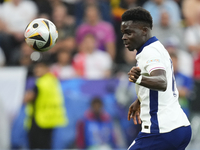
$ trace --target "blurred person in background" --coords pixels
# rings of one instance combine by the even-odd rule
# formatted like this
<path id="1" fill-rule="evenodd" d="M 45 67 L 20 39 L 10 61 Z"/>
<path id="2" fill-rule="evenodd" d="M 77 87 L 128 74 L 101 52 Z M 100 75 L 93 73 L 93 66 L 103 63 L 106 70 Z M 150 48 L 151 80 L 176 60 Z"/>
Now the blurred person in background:
<path id="1" fill-rule="evenodd" d="M 31 0 L 34 1 L 38 9 L 38 16 L 39 18 L 43 18 L 50 19 L 52 15 L 53 9 L 52 11 L 53 7 L 50 0 Z M 47 17 L 40 17 L 44 15 Z"/>
<path id="2" fill-rule="evenodd" d="M 84 38 L 88 33 L 91 33 L 95 35 L 96 39 L 96 44 L 98 49 L 104 51 L 108 52 L 113 60 L 115 59 L 116 50 L 115 43 L 115 32 L 113 26 L 108 22 L 106 22 L 102 20 L 101 19 L 98 7 L 95 5 L 88 5 L 86 9 L 85 10 L 85 22 L 84 22 L 79 26 L 77 28 L 76 36 L 77 44 L 80 44 Z"/>
<path id="3" fill-rule="evenodd" d="M 17 54 L 20 55 L 18 61 L 17 59 L 18 65 L 27 67 L 31 66 L 33 62 L 31 58 L 32 53 L 33 55 L 34 50 L 25 42 L 24 41 L 21 45 L 19 50 L 21 51 Z"/>
<path id="4" fill-rule="evenodd" d="M 18 52 L 11 56 L 12 64 L 14 64 L 16 66 L 25 66 L 27 67 L 32 64 L 31 55 L 34 51 L 25 41 L 21 43 L 18 49 Z"/>
<path id="5" fill-rule="evenodd" d="M 75 19 L 71 16 L 68 13 L 67 7 L 63 4 L 60 4 L 53 7 L 52 20 L 54 23 L 57 29 L 58 33 L 58 39 L 56 45 L 49 51 L 51 52 L 55 52 L 59 49 L 63 49 L 64 48 L 69 50 L 70 51 L 74 50 L 75 46 L 75 29 L 74 27 L 75 23 Z"/>
<path id="6" fill-rule="evenodd" d="M 68 11 L 70 15 L 75 16 L 76 6 L 77 3 L 81 1 L 79 0 L 62 0 L 68 8 Z"/>
<path id="7" fill-rule="evenodd" d="M 185 31 L 185 42 L 188 50 L 191 54 L 193 58 L 193 66 L 194 71 L 193 72 L 194 84 L 193 93 L 190 99 L 192 100 L 190 100 L 191 124 L 193 131 L 192 141 L 194 141 L 198 144 L 200 140 L 199 136 L 200 132 L 200 92 L 200 10 L 195 15 L 195 19 L 193 25 L 188 26 Z"/>
<path id="8" fill-rule="evenodd" d="M 90 108 L 85 112 L 84 118 L 81 119 L 77 124 L 77 138 L 76 136 L 77 147 L 82 149 L 93 150 L 111 150 L 116 147 L 116 143 L 115 139 L 114 130 L 113 126 L 112 121 L 108 113 L 103 110 L 104 105 L 101 98 L 97 97 L 93 97 L 90 104 Z"/>
<path id="9" fill-rule="evenodd" d="M 189 99 L 188 99 L 190 95 L 192 88 L 193 83 L 193 79 L 192 78 L 185 75 L 180 72 L 179 71 L 178 66 L 179 68 L 178 63 L 178 58 L 177 53 L 176 51 L 173 51 L 169 52 L 169 53 L 173 63 L 174 75 L 176 80 L 176 84 L 179 92 L 179 102 L 183 110 L 189 119 L 190 112 L 189 111 Z"/>
<path id="10" fill-rule="evenodd" d="M 112 64 L 112 60 L 110 56 L 107 52 L 103 51 L 100 50 L 96 48 L 96 41 L 97 43 L 95 36 L 92 34 L 88 34 L 86 35 L 85 35 L 79 46 L 79 52 L 76 54 L 75 55 L 73 59 L 73 65 L 77 72 L 78 76 L 88 79 L 102 79 L 109 78 L 111 75 Z"/>
<path id="11" fill-rule="evenodd" d="M 199 81 L 200 79 L 200 9 L 199 11 L 196 15 L 196 19 L 194 24 L 192 26 L 188 26 L 185 31 L 185 36 L 184 34 L 185 40 L 185 44 L 186 42 L 187 49 L 191 54 L 193 56 L 194 62 L 194 78 Z"/>
<path id="12" fill-rule="evenodd" d="M 172 0 L 150 0 L 146 2 L 145 2 L 143 6 L 143 8 L 144 8 L 150 12 L 152 16 L 153 20 L 154 25 L 155 24 L 159 24 L 159 23 L 161 16 L 162 13 L 160 12 L 164 11 L 168 12 L 170 19 L 171 17 L 171 22 L 174 24 L 180 24 L 181 18 L 181 12 L 179 7 L 177 3 Z"/>
<path id="13" fill-rule="evenodd" d="M 83 23 L 85 18 L 84 19 L 84 14 L 86 10 L 89 5 L 96 5 L 99 10 L 99 16 L 101 16 L 101 19 L 107 22 L 112 23 L 112 18 L 110 2 L 106 0 L 80 0 L 80 2 L 78 2 L 75 6 L 76 10 L 75 8 L 76 25 L 78 26 Z"/>
<path id="14" fill-rule="evenodd" d="M 196 24 L 196 13 L 197 15 L 200 10 L 200 0 L 183 0 L 182 5 L 182 12 L 184 19 L 186 28 L 187 26 L 191 26 L 195 24 Z"/>
<path id="15" fill-rule="evenodd" d="M 186 50 L 184 42 L 181 42 L 185 39 L 183 39 L 184 31 L 180 24 L 175 24 L 171 19 L 170 14 L 166 11 L 162 11 L 160 15 L 159 23 L 154 25 L 152 32 L 155 36 L 159 38 L 160 42 L 164 44 L 169 41 L 169 39 L 173 40 L 178 43 L 180 43 L 179 45 L 179 49 Z"/>
<path id="16" fill-rule="evenodd" d="M 76 73 L 76 72 L 71 63 L 71 61 L 72 57 L 71 52 L 70 52 L 66 50 L 59 50 L 57 53 L 57 59 L 56 63 L 52 64 L 50 69 L 53 74 L 59 79 L 62 80 L 75 78 L 77 76 Z"/>
<path id="17" fill-rule="evenodd" d="M 178 58 L 178 67 L 177 67 L 179 72 L 191 78 L 193 77 L 193 59 L 190 54 L 190 53 L 186 51 L 179 48 L 180 47 L 180 43 L 179 43 L 175 40 L 173 38 L 171 39 L 167 39 L 169 40 L 164 43 L 164 45 L 165 47 L 169 53 L 176 53 Z"/>
<path id="18" fill-rule="evenodd" d="M 55 55 L 60 49 L 64 49 L 71 52 L 74 51 L 75 47 L 76 47 L 75 42 L 75 33 L 74 22 L 74 18 L 68 15 L 67 10 L 67 8 L 63 3 L 59 2 L 61 3 L 56 3 L 54 7 L 53 5 L 52 20 L 50 20 L 54 23 L 57 29 L 58 33 L 58 38 L 56 44 L 50 50 L 43 53 L 42 54 L 45 60 L 53 64 L 56 59 L 56 55 Z"/>
<path id="19" fill-rule="evenodd" d="M 49 68 L 47 64 L 41 61 L 42 62 L 38 62 L 34 65 L 34 69 L 33 71 L 34 75 L 36 78 L 35 85 L 33 89 L 28 89 L 25 94 L 24 101 L 26 104 L 27 102 L 26 111 L 27 117 L 25 121 L 25 124 L 28 129 L 28 134 L 29 148 L 32 149 L 51 149 L 52 139 L 52 132 L 54 128 L 64 126 L 67 124 L 66 111 L 64 107 L 64 100 L 60 84 L 58 80 L 54 75 L 50 73 Z"/>
<path id="20" fill-rule="evenodd" d="M 34 2 L 30 1 L 16 0 L 9 0 L 11 1 L 4 2 L 1 7 L 0 12 L 0 25 L 2 29 L 1 28 L 0 37 L 0 41 L 1 41 L 0 45 L 2 48 L 5 54 L 6 58 L 6 65 L 14 65 L 10 62 L 12 61 L 11 58 L 15 53 L 14 51 L 16 47 L 20 46 L 20 45 L 24 39 L 24 31 L 26 27 L 32 20 L 36 18 L 38 10 Z"/>
<path id="21" fill-rule="evenodd" d="M 113 25 L 115 29 L 116 37 L 116 53 L 115 62 L 117 65 L 122 64 L 124 60 L 123 60 L 121 56 L 124 55 L 122 50 L 121 52 L 121 48 L 122 49 L 124 48 L 123 43 L 121 39 L 122 36 L 120 31 L 118 29 L 120 28 L 121 24 L 121 16 L 127 9 L 133 7 L 131 8 L 138 6 L 141 1 L 137 0 L 111 0 L 112 11 L 113 21 L 114 22 Z"/>

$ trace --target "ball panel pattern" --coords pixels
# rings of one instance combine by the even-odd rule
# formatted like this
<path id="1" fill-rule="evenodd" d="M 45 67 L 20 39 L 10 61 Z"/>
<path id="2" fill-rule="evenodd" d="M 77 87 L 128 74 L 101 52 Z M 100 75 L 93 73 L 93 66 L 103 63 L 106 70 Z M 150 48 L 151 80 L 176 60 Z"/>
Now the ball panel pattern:
<path id="1" fill-rule="evenodd" d="M 41 52 L 46 51 L 52 48 L 55 44 L 58 37 L 58 33 L 56 29 L 56 26 L 49 20 L 43 18 L 39 18 L 32 21 L 32 22 L 28 24 L 25 30 L 25 32 L 24 34 L 26 43 L 35 50 Z"/>

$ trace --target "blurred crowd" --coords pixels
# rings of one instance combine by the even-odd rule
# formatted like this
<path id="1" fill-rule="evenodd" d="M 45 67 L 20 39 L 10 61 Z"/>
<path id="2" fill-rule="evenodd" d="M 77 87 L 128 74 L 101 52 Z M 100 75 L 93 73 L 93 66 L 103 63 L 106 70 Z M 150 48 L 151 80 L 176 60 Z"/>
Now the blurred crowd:
<path id="1" fill-rule="evenodd" d="M 77 78 L 81 78 L 89 80 L 98 80 L 116 78 L 123 80 L 130 68 L 136 64 L 135 56 L 135 52 L 130 52 L 123 47 L 122 36 L 120 28 L 121 22 L 121 16 L 127 9 L 140 6 L 148 10 L 151 14 L 153 18 L 153 26 L 152 35 L 157 37 L 166 48 L 171 56 L 174 67 L 174 72 L 180 97 L 180 103 L 183 109 L 192 122 L 198 121 L 199 123 L 194 127 L 196 131 L 200 129 L 200 35 L 200 0 L 0 0 L 0 67 L 17 66 L 21 66 L 26 67 L 29 71 L 28 76 L 34 75 L 33 70 L 34 63 L 41 60 L 49 64 L 49 71 L 53 74 L 60 80 L 65 80 Z M 56 44 L 53 48 L 46 52 L 39 53 L 30 48 L 24 41 L 24 31 L 27 25 L 35 18 L 45 18 L 51 20 L 57 27 L 59 37 Z M 83 148 L 85 143 L 79 139 L 78 145 Z M 102 120 L 109 121 L 105 114 Z M 91 112 L 86 120 L 92 119 Z M 80 130 L 84 123 L 80 123 L 79 130 Z M 81 130 L 79 136 L 84 136 Z M 96 100 L 101 107 L 103 105 L 97 100 Z M 95 106 L 92 102 L 91 107 Z M 109 140 L 113 140 L 111 136 Z"/>
<path id="2" fill-rule="evenodd" d="M 128 52 L 124 47 L 121 38 L 120 26 L 121 22 L 120 18 L 124 11 L 132 7 L 141 6 L 148 10 L 152 15 L 154 24 L 153 35 L 157 36 L 170 52 L 178 54 L 178 70 L 185 75 L 196 78 L 200 78 L 199 63 L 199 46 L 200 6 L 198 0 L 97 0 L 45 0 L 41 1 L 37 0 L 1 0 L 0 8 L 0 45 L 1 49 L 0 54 L 1 61 L 0 62 L 1 66 L 24 66 L 28 67 L 41 58 L 52 65 L 52 71 L 59 79 L 66 79 L 76 77 L 82 77 L 88 79 L 103 79 L 117 76 L 124 72 L 128 72 L 129 66 L 135 65 L 134 53 Z M 50 20 L 56 25 L 59 35 L 56 45 L 49 51 L 42 53 L 35 52 L 24 42 L 24 31 L 28 23 L 36 18 L 46 18 Z"/>

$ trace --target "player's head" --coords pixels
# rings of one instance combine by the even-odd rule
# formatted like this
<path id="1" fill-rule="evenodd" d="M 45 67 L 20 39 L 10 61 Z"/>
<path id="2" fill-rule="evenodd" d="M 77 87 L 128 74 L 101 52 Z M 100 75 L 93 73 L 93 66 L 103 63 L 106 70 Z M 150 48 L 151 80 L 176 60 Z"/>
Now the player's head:
<path id="1" fill-rule="evenodd" d="M 122 39 L 123 39 L 125 46 L 126 47 L 131 51 L 133 51 L 135 49 L 139 49 L 150 37 L 150 31 L 152 28 L 153 24 L 152 17 L 149 12 L 141 7 L 135 7 L 137 8 L 133 8 L 126 11 L 122 16 L 121 31 L 123 35 Z"/>

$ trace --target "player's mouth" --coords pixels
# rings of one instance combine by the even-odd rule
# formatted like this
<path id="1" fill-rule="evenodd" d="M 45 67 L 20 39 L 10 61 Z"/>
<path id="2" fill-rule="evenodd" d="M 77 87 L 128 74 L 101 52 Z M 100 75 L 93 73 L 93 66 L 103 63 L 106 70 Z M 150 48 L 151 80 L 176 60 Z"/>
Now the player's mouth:
<path id="1" fill-rule="evenodd" d="M 127 49 L 129 46 L 129 44 L 124 44 Z"/>

